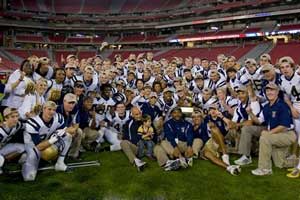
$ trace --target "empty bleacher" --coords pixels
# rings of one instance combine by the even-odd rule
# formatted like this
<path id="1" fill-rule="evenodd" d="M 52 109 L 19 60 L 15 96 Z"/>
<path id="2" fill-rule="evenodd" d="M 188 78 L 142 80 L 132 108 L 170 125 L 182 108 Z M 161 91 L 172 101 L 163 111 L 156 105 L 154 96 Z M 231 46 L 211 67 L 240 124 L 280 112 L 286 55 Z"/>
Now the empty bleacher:
<path id="1" fill-rule="evenodd" d="M 273 63 L 276 63 L 280 57 L 287 56 L 289 56 L 293 58 L 296 63 L 299 63 L 300 59 L 299 53 L 300 51 L 300 42 L 297 41 L 293 42 L 286 43 L 279 41 L 276 45 L 271 51 L 270 53 L 272 60 Z"/>
<path id="2" fill-rule="evenodd" d="M 44 42 L 44 40 L 42 36 L 34 35 L 17 35 L 16 38 L 17 41 L 28 42 Z"/>

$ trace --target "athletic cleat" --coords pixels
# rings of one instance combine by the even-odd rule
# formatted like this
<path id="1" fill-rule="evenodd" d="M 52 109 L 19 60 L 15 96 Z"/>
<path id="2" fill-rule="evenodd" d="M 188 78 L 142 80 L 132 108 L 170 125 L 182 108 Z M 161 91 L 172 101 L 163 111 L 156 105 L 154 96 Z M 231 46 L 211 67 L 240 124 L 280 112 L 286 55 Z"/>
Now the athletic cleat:
<path id="1" fill-rule="evenodd" d="M 294 171 L 296 168 L 288 168 L 287 171 L 290 172 Z"/>
<path id="2" fill-rule="evenodd" d="M 193 165 L 193 157 L 189 158 L 187 158 L 187 162 L 188 166 L 192 167 Z"/>
<path id="3" fill-rule="evenodd" d="M 146 164 L 147 163 L 139 159 L 135 159 L 134 162 L 135 166 L 136 166 L 138 171 L 142 171 L 144 168 Z"/>
<path id="4" fill-rule="evenodd" d="M 261 169 L 257 168 L 257 169 L 251 171 L 252 174 L 258 176 L 272 175 L 272 169 Z"/>
<path id="5" fill-rule="evenodd" d="M 188 167 L 188 163 L 187 163 L 185 158 L 183 157 L 182 157 L 178 159 L 180 162 L 180 166 L 184 168 L 187 168 Z"/>
<path id="6" fill-rule="evenodd" d="M 300 170 L 295 168 L 295 169 L 286 175 L 287 177 L 292 178 L 299 178 L 300 176 Z"/>
<path id="7" fill-rule="evenodd" d="M 228 154 L 223 154 L 222 156 L 222 160 L 225 164 L 230 165 L 229 156 Z"/>
<path id="8" fill-rule="evenodd" d="M 101 143 L 99 143 L 95 141 L 91 143 L 90 146 L 92 150 L 92 151 L 97 152 L 97 153 L 101 151 Z"/>
<path id="9" fill-rule="evenodd" d="M 226 169 L 229 173 L 235 176 L 239 175 L 241 173 L 241 169 L 240 166 L 236 165 L 229 165 Z"/>
<path id="10" fill-rule="evenodd" d="M 234 163 L 241 166 L 251 164 L 252 162 L 252 161 L 251 157 L 248 158 L 247 156 L 243 155 L 242 157 L 237 160 L 234 161 Z"/>
<path id="11" fill-rule="evenodd" d="M 165 168 L 165 171 L 175 171 L 179 169 L 181 165 L 180 160 L 178 159 L 174 160 L 168 160 L 164 168 Z"/>

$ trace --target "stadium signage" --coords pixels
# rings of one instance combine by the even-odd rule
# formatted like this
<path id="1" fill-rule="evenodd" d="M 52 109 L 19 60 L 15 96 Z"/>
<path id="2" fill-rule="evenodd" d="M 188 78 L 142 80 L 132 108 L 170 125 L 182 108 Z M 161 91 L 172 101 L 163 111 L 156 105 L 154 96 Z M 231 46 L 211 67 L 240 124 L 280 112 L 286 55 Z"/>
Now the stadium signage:
<path id="1" fill-rule="evenodd" d="M 278 35 L 293 34 L 300 33 L 300 29 L 294 29 L 292 30 L 281 31 L 267 32 L 259 32 L 251 33 L 235 34 L 231 34 L 214 36 L 198 37 L 184 38 L 180 38 L 169 40 L 170 43 L 180 43 L 185 42 L 200 41 L 217 40 L 224 39 L 241 38 L 260 37 L 274 35 Z"/>
<path id="2" fill-rule="evenodd" d="M 155 26 L 156 29 L 165 28 L 175 27 L 182 26 L 190 25 L 203 24 L 210 23 L 227 21 L 238 20 L 256 18 L 265 17 L 281 15 L 292 14 L 300 13 L 300 9 L 294 9 L 292 10 L 288 10 L 269 12 L 259 13 L 246 15 L 236 16 L 225 17 L 219 18 L 210 19 L 200 20 L 185 22 L 170 24 L 161 25 Z"/>

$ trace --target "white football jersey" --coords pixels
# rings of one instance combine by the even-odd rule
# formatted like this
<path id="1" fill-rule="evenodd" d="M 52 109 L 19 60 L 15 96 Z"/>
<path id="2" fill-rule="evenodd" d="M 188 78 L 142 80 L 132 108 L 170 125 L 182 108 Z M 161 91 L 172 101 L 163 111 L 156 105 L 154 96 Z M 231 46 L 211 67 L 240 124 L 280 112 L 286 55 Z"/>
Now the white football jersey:
<path id="1" fill-rule="evenodd" d="M 281 83 L 281 90 L 285 92 L 284 93 L 288 95 L 293 104 L 294 105 L 298 108 L 300 108 L 300 76 L 298 73 L 294 73 L 294 74 L 291 79 L 287 79 L 283 74 L 281 77 L 282 82 Z"/>
<path id="2" fill-rule="evenodd" d="M 57 131 L 57 130 L 65 128 L 64 127 L 64 120 L 63 116 L 59 113 L 56 113 L 53 117 L 51 121 L 49 123 L 45 123 L 43 119 L 42 120 L 41 115 L 38 115 L 32 118 L 28 119 L 25 125 L 24 142 L 29 144 L 33 142 L 31 137 L 38 135 L 40 141 L 47 140 L 51 137 L 51 135 Z"/>
<path id="3" fill-rule="evenodd" d="M 0 126 L 0 148 L 2 147 L 9 142 L 14 135 L 21 129 L 23 128 L 23 124 L 20 122 L 18 122 L 17 125 L 12 128 L 8 128 L 8 127 L 4 125 Z"/>
<path id="4" fill-rule="evenodd" d="M 125 113 L 125 115 L 121 117 L 116 111 L 114 115 L 115 116 L 108 115 L 107 119 L 110 121 L 112 127 L 118 131 L 119 132 L 123 132 L 123 127 L 126 122 L 130 119 L 130 111 L 127 110 Z"/>
<path id="5" fill-rule="evenodd" d="M 242 85 L 241 81 L 237 78 L 233 79 L 230 79 L 229 81 L 230 87 L 233 88 L 231 89 L 235 91 Z"/>
<path id="6" fill-rule="evenodd" d="M 254 91 L 256 95 L 260 95 L 261 93 L 262 87 L 262 83 L 263 75 L 261 73 L 261 68 L 258 68 L 255 72 L 254 74 L 250 74 L 247 70 L 240 78 L 241 83 L 244 85 L 248 84 L 250 82 L 252 83 Z"/>
<path id="7" fill-rule="evenodd" d="M 85 93 L 87 94 L 89 92 L 97 90 L 98 86 L 98 78 L 95 74 L 93 77 L 91 82 L 89 83 L 88 83 L 85 81 L 84 80 L 83 75 L 79 75 L 81 76 L 74 76 L 73 79 L 74 84 L 77 81 L 82 81 L 85 89 Z"/>
<path id="8" fill-rule="evenodd" d="M 105 114 L 109 113 L 109 112 L 111 108 L 111 107 L 115 106 L 116 103 L 115 102 L 111 97 L 107 99 L 105 99 L 102 97 L 98 98 L 95 98 L 93 104 L 99 105 L 100 104 L 105 106 L 104 112 Z"/>
<path id="9" fill-rule="evenodd" d="M 202 108 L 204 113 L 207 113 L 208 110 L 210 105 L 218 103 L 217 97 L 216 99 L 213 95 L 210 99 L 209 98 L 206 102 L 204 99 L 201 93 L 198 94 L 193 97 L 193 103 L 199 107 Z"/>
<path id="10" fill-rule="evenodd" d="M 157 104 L 159 108 L 162 112 L 163 116 L 165 116 L 165 121 L 167 121 L 169 119 L 170 115 L 170 113 L 174 107 L 175 108 L 177 105 L 176 101 L 173 97 L 171 103 L 166 103 L 163 98 L 164 97 L 162 97 L 158 99 Z"/>
<path id="11" fill-rule="evenodd" d="M 239 99 L 237 99 L 231 96 L 227 96 L 225 100 L 226 105 L 227 105 L 232 108 L 238 106 L 240 103 Z M 225 112 L 226 111 L 224 107 L 223 107 L 221 103 L 219 103 L 220 107 L 220 111 L 223 112 Z"/>

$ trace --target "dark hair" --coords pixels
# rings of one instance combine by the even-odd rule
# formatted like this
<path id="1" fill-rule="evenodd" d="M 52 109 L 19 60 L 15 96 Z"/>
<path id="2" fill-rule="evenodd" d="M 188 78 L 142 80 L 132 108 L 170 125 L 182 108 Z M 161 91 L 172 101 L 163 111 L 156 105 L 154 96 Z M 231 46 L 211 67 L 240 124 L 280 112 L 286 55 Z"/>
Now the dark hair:
<path id="1" fill-rule="evenodd" d="M 93 98 L 90 96 L 86 96 L 84 97 L 83 98 L 83 102 L 90 100 L 93 101 Z"/>
<path id="2" fill-rule="evenodd" d="M 24 65 L 28 62 L 29 63 L 31 62 L 27 59 L 23 60 L 20 66 L 20 70 L 23 71 Z M 31 67 L 32 67 L 32 66 L 31 65 Z"/>
<path id="3" fill-rule="evenodd" d="M 143 83 L 144 86 L 144 81 L 141 79 L 136 79 L 135 86 L 137 86 L 137 82 L 140 81 Z"/>
<path id="4" fill-rule="evenodd" d="M 151 120 L 151 116 L 147 114 L 146 114 L 142 116 L 142 121 L 143 123 L 149 120 Z"/>
<path id="5" fill-rule="evenodd" d="M 57 68 L 54 70 L 53 77 L 52 78 L 56 79 L 57 72 L 59 71 L 63 71 L 65 74 L 66 77 L 66 72 L 64 68 Z"/>
<path id="6" fill-rule="evenodd" d="M 227 69 L 226 73 L 233 72 L 237 73 L 236 72 L 238 71 L 233 67 L 231 67 Z"/>
<path id="7" fill-rule="evenodd" d="M 103 84 L 100 86 L 100 90 L 103 91 L 108 88 L 110 89 L 113 87 L 109 84 Z"/>

